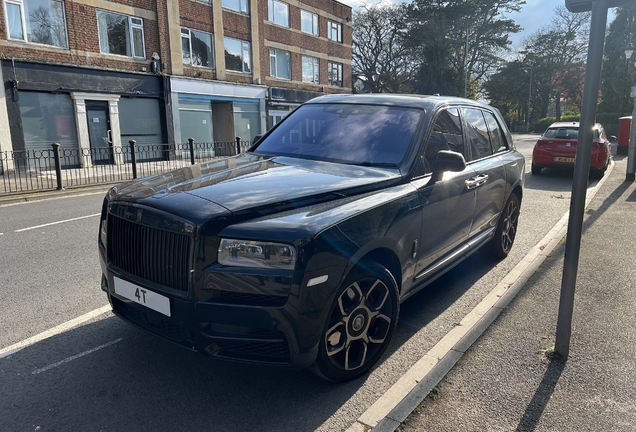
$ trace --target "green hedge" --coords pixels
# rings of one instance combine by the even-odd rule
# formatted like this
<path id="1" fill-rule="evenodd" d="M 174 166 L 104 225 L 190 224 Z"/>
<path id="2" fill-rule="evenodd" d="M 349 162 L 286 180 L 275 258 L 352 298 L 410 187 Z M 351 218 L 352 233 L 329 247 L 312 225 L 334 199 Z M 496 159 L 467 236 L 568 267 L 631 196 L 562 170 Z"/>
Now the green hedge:
<path id="1" fill-rule="evenodd" d="M 617 124 L 619 123 L 618 119 L 622 116 L 617 113 L 597 113 L 595 121 L 603 125 Z M 550 125 L 556 121 L 556 117 L 546 117 L 548 118 L 543 118 L 533 125 L 532 131 L 538 133 L 543 133 Z M 576 122 L 580 121 L 580 114 L 563 115 L 560 121 L 565 122 Z"/>
<path id="2" fill-rule="evenodd" d="M 596 117 L 596 121 L 602 125 L 617 124 L 619 123 L 619 118 L 624 116 L 618 113 L 597 113 Z"/>

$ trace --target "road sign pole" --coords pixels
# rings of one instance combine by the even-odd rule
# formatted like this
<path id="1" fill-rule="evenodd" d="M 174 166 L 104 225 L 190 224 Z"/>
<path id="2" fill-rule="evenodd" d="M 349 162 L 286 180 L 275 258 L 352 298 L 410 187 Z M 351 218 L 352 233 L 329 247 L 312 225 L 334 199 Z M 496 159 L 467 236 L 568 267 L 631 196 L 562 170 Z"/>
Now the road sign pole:
<path id="1" fill-rule="evenodd" d="M 592 1 L 592 14 L 582 108 L 576 157 L 572 194 L 565 251 L 565 255 L 556 335 L 555 352 L 564 358 L 568 358 L 570 341 L 575 289 L 579 257 L 585 203 L 590 164 L 593 134 L 600 81 L 601 69 L 608 10 L 607 3 L 601 0 Z"/>

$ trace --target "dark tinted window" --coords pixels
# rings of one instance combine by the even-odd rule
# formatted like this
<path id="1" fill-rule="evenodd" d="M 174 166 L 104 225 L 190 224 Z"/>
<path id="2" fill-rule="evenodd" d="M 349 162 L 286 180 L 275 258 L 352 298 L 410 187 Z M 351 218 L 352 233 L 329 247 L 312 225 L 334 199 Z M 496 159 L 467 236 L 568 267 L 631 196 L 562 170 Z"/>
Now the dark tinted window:
<path id="1" fill-rule="evenodd" d="M 255 152 L 261 154 L 280 155 L 364 165 L 396 166 L 402 162 L 408 150 L 417 126 L 424 111 L 417 109 L 384 106 L 344 104 L 308 104 L 300 107 L 282 121 L 272 133 L 260 143 Z"/>
<path id="2" fill-rule="evenodd" d="M 490 142 L 488 130 L 481 110 L 470 108 L 463 108 L 462 110 L 467 128 L 466 135 L 471 151 L 471 156 L 466 160 L 474 160 L 483 158 L 492 155 L 493 153 Z"/>
<path id="3" fill-rule="evenodd" d="M 489 131 L 492 148 L 494 152 L 504 151 L 507 150 L 504 137 L 501 128 L 494 115 L 495 114 L 485 111 L 483 113 L 487 123 Z"/>
<path id="4" fill-rule="evenodd" d="M 549 128 L 544 134 L 544 138 L 567 139 L 578 139 L 578 127 L 556 127 L 554 128 Z"/>
<path id="5" fill-rule="evenodd" d="M 461 124 L 459 116 L 459 112 L 457 108 L 450 108 L 439 113 L 433 124 L 429 140 L 426 146 L 425 155 L 426 164 L 425 169 L 426 172 L 431 172 L 437 153 L 441 150 L 449 150 L 461 153 L 465 156 L 463 138 Z"/>

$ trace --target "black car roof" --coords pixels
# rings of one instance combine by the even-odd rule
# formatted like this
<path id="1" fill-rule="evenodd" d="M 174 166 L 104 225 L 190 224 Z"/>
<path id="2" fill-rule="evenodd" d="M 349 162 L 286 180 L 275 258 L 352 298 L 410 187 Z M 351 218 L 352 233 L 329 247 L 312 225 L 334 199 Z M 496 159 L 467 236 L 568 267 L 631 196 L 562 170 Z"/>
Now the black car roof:
<path id="1" fill-rule="evenodd" d="M 433 110 L 441 106 L 455 105 L 459 104 L 464 105 L 468 105 L 483 108 L 494 109 L 486 104 L 469 99 L 449 96 L 445 96 L 394 94 L 334 94 L 317 97 L 307 102 L 307 104 L 322 103 L 336 103 L 369 104 L 409 107 L 421 108 L 429 110 Z"/>

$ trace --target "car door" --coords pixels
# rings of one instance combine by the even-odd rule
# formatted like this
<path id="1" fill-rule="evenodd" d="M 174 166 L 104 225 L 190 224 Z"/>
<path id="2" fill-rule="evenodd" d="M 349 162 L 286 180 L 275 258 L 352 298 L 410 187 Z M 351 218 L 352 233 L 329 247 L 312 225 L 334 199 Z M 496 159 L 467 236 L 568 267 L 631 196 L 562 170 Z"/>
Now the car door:
<path id="1" fill-rule="evenodd" d="M 467 187 L 475 193 L 476 202 L 474 214 L 469 237 L 474 237 L 496 226 L 499 215 L 503 208 L 506 190 L 506 175 L 505 168 L 499 154 L 504 148 L 503 134 L 493 114 L 487 111 L 472 107 L 462 107 L 462 115 L 464 122 L 465 136 L 469 153 L 467 160 L 468 165 L 473 169 L 475 175 L 468 180 Z"/>
<path id="2" fill-rule="evenodd" d="M 459 109 L 454 106 L 440 111 L 433 120 L 428 140 L 420 157 L 421 163 L 419 168 L 421 176 L 411 182 L 419 192 L 422 204 L 422 233 L 417 255 L 416 279 L 425 279 L 430 273 L 430 267 L 467 239 L 472 222 L 475 205 L 475 194 L 466 187 L 466 181 L 476 175 L 470 166 L 460 172 L 446 172 L 442 180 L 431 184 L 431 175 L 436 154 L 441 150 L 451 150 L 464 154 L 465 148 Z"/>

